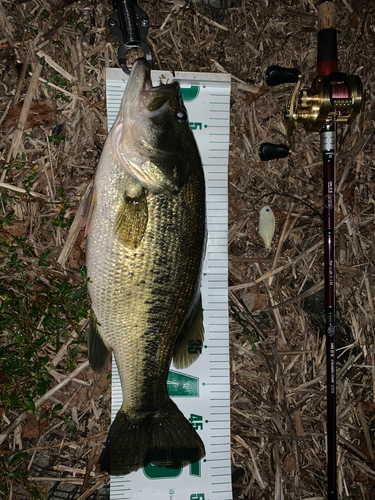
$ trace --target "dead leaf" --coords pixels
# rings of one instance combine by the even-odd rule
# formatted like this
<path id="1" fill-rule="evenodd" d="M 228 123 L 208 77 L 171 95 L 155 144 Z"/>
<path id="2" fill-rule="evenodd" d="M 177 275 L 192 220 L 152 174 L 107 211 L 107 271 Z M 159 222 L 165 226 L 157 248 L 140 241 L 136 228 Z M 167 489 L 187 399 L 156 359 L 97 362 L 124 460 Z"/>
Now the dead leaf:
<path id="1" fill-rule="evenodd" d="M 44 101 L 34 100 L 31 104 L 29 112 L 24 129 L 27 129 L 38 126 L 49 125 L 54 122 L 56 115 L 56 110 L 53 105 Z M 6 117 L 0 126 L 1 128 L 5 129 L 13 126 L 17 126 L 20 116 L 23 104 L 19 104 L 9 109 Z"/>
<path id="2" fill-rule="evenodd" d="M 42 295 L 42 293 L 45 289 L 46 287 L 43 285 L 36 284 L 34 283 L 32 287 L 32 289 L 33 293 L 30 295 L 30 299 L 34 301 L 36 304 L 40 303 Z"/>
<path id="3" fill-rule="evenodd" d="M 15 61 L 15 55 L 14 50 L 10 45 L 4 44 L 1 46 L 0 55 L 0 64 L 6 67 L 10 67 Z"/>
<path id="4" fill-rule="evenodd" d="M 267 87 L 260 87 L 257 93 L 250 93 L 250 92 L 246 95 L 245 100 L 246 104 L 250 104 L 260 97 L 266 93 L 270 91 L 271 90 Z"/>
<path id="5" fill-rule="evenodd" d="M 296 468 L 296 462 L 294 457 L 292 456 L 288 456 L 284 459 L 283 463 L 283 467 L 286 472 L 293 472 Z"/>
<path id="6" fill-rule="evenodd" d="M 355 482 L 360 483 L 365 485 L 369 485 L 372 481 L 373 482 L 369 477 L 368 475 L 361 471 L 359 471 L 355 476 L 353 479 Z"/>
<path id="7" fill-rule="evenodd" d="M 284 342 L 281 337 L 278 337 L 276 341 L 276 348 L 279 353 L 280 353 L 284 351 L 290 351 L 290 347 L 288 343 Z"/>
<path id="8" fill-rule="evenodd" d="M 48 425 L 48 419 L 45 418 L 40 420 L 39 422 L 36 421 L 33 413 L 27 420 L 25 424 L 22 429 L 22 439 L 36 439 L 40 437 L 44 432 Z"/>
<path id="9" fill-rule="evenodd" d="M 26 228 L 23 222 L 19 220 L 14 220 L 10 226 L 6 226 L 6 229 L 12 236 L 19 237 L 25 234 L 26 232 Z"/>
<path id="10" fill-rule="evenodd" d="M 236 204 L 233 202 L 231 198 L 228 199 L 231 210 L 238 216 L 240 216 L 242 212 L 241 208 Z"/>
<path id="11" fill-rule="evenodd" d="M 73 246 L 68 258 L 68 262 L 70 269 L 74 270 L 78 270 L 84 265 L 85 261 L 85 254 L 83 249 L 84 237 L 84 232 L 82 229 L 78 234 L 77 238 Z"/>
<path id="12" fill-rule="evenodd" d="M 90 393 L 90 397 L 94 397 L 96 395 L 103 394 L 111 384 L 111 378 L 108 378 L 108 375 L 111 374 L 112 366 L 112 362 L 110 361 L 107 366 L 104 372 L 100 374 L 97 374 L 93 375 L 94 382 L 92 386 L 92 392 Z"/>
<path id="13" fill-rule="evenodd" d="M 318 454 L 313 460 L 313 464 L 314 468 L 316 471 L 320 471 L 325 470 L 326 466 L 326 458 L 324 455 L 320 455 Z"/>
<path id="14" fill-rule="evenodd" d="M 266 294 L 262 294 L 255 290 L 256 291 L 251 291 L 244 294 L 242 298 L 243 301 L 249 312 L 255 312 L 260 310 L 264 308 L 267 304 L 267 296 Z"/>
<path id="15" fill-rule="evenodd" d="M 372 412 L 372 414 L 375 410 L 375 405 L 373 403 L 365 401 L 362 401 L 361 404 L 364 412 Z"/>

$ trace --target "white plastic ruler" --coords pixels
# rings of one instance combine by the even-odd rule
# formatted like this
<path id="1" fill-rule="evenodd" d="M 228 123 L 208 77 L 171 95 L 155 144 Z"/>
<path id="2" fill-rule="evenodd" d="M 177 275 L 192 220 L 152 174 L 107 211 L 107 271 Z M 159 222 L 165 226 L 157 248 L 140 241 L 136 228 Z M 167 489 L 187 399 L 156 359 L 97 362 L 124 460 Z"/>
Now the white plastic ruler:
<path id="1" fill-rule="evenodd" d="M 186 370 L 176 370 L 172 364 L 167 385 L 169 394 L 200 435 L 205 445 L 206 458 L 183 468 L 163 468 L 150 464 L 144 468 L 125 476 L 111 476 L 111 500 L 232 500 L 230 448 L 230 390 L 227 280 L 227 233 L 228 193 L 227 189 L 229 132 L 230 75 L 222 74 L 176 72 L 174 78 L 170 72 L 152 71 L 153 84 L 167 83 L 174 79 L 179 81 L 183 98 L 200 152 L 205 173 L 208 234 L 206 255 L 203 267 L 202 296 L 205 334 L 204 347 L 198 360 Z M 107 69 L 106 79 L 107 93 L 108 128 L 110 129 L 117 115 L 128 77 L 121 69 Z M 112 421 L 122 402 L 121 388 L 116 366 L 113 362 L 112 387 Z"/>

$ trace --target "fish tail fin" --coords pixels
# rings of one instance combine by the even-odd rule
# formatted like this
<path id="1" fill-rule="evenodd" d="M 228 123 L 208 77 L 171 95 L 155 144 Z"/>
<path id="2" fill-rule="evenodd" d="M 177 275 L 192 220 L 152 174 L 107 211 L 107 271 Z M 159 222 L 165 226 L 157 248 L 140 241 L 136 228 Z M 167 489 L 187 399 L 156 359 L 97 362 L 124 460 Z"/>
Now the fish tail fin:
<path id="1" fill-rule="evenodd" d="M 168 398 L 163 408 L 154 413 L 149 413 L 141 417 L 137 416 L 132 417 L 120 408 L 111 426 L 105 446 L 100 456 L 99 461 L 102 470 L 114 475 L 124 475 L 137 470 L 150 463 L 171 468 L 178 468 L 197 461 L 205 456 L 205 451 L 203 442 L 192 426 L 172 400 Z"/>

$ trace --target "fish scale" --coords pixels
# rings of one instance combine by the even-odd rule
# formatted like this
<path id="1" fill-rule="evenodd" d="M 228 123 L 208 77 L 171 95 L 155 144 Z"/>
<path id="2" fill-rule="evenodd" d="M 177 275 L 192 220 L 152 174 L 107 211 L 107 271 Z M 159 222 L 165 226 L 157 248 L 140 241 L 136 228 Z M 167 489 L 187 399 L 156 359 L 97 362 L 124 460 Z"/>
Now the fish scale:
<path id="1" fill-rule="evenodd" d="M 192 294 L 201 257 L 194 252 L 196 241 L 191 240 L 190 248 L 185 238 L 181 238 L 181 226 L 186 224 L 188 190 L 196 187 L 188 185 L 176 196 L 166 194 L 147 196 L 149 212 L 149 220 L 154 221 L 148 227 L 140 247 L 132 251 L 125 248 L 112 236 L 109 223 L 97 226 L 94 218 L 93 223 L 105 244 L 104 250 L 94 249 L 98 275 L 90 273 L 90 281 L 102 280 L 98 293 L 90 293 L 95 309 L 98 321 L 106 332 L 106 338 L 115 352 L 116 361 L 120 369 L 121 379 L 125 381 L 123 387 L 124 397 L 129 390 L 139 396 L 140 377 L 144 372 L 152 374 L 147 384 L 152 384 L 155 398 L 164 387 L 158 382 L 158 388 L 153 381 L 154 372 L 142 366 L 147 361 L 151 362 L 147 352 L 147 337 L 151 336 L 151 344 L 158 346 L 157 334 L 166 338 L 178 328 L 186 309 L 192 298 Z M 170 337 L 169 345 L 162 344 L 162 351 L 158 353 L 158 363 L 163 363 L 168 368 L 174 337 Z M 130 389 L 125 382 L 129 379 L 136 382 L 136 386 Z M 185 218 L 181 209 L 180 198 L 185 200 L 184 206 Z M 204 206 L 200 205 L 197 215 L 201 219 L 199 212 L 204 213 Z M 108 317 L 108 307 L 113 308 L 113 313 Z M 140 353 L 136 358 L 133 354 L 134 348 Z M 126 266 L 118 266 L 119 261 L 126 262 Z M 100 239 L 92 234 L 92 239 L 96 242 Z M 196 271 L 189 277 L 189 268 Z M 120 189 L 118 195 L 121 201 L 122 194 Z M 88 259 L 92 256 L 88 247 Z M 125 397 L 124 406 L 130 408 L 126 401 Z M 125 332 L 120 338 L 118 332 Z M 108 246 L 112 240 L 112 249 Z M 141 316 L 138 311 L 144 311 Z M 204 234 L 200 234 L 203 241 Z"/>

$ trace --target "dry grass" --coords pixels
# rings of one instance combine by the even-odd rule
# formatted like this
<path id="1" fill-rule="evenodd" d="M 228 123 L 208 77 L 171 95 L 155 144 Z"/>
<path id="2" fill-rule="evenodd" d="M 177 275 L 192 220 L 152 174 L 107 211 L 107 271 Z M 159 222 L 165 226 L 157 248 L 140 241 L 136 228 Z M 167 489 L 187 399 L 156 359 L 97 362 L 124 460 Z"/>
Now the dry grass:
<path id="1" fill-rule="evenodd" d="M 271 64 L 299 67 L 308 87 L 316 73 L 316 1 L 245 0 L 226 10 L 215 11 L 191 2 L 156 0 L 139 3 L 150 16 L 149 40 L 158 68 L 168 70 L 228 72 L 233 75 L 231 106 L 231 141 L 229 161 L 229 267 L 232 402 L 232 449 L 234 493 L 235 499 L 325 499 L 325 361 L 322 300 L 323 261 L 322 252 L 322 167 L 318 134 L 296 131 L 294 153 L 287 159 L 261 163 L 257 151 L 262 141 L 285 142 L 283 115 L 290 87 L 265 88 L 264 71 Z M 0 148 L 3 166 L 23 161 L 21 169 L 12 166 L 2 171 L 1 192 L 11 198 L 16 218 L 12 229 L 25 238 L 39 256 L 50 250 L 51 273 L 74 281 L 84 261 L 84 240 L 78 226 L 76 240 L 62 253 L 69 229 L 44 222 L 58 216 L 64 203 L 65 221 L 76 214 L 89 185 L 106 136 L 105 67 L 115 67 L 118 46 L 105 25 L 112 9 L 109 3 L 33 0 L 22 3 L 3 0 L 0 5 L 0 115 L 1 125 Z M 340 130 L 338 145 L 337 200 L 337 295 L 339 322 L 337 373 L 338 469 L 339 499 L 369 500 L 375 497 L 374 436 L 375 383 L 374 310 L 375 263 L 374 170 L 375 153 L 373 149 L 375 17 L 372 0 L 337 0 L 340 70 L 360 75 L 364 88 L 364 110 L 350 126 Z M 5 438 L 0 451 L 5 458 L 15 449 L 28 450 L 29 473 L 32 477 L 32 464 L 48 454 L 49 476 L 64 477 L 82 485 L 81 498 L 93 497 L 106 480 L 94 466 L 109 424 L 109 383 L 85 369 L 42 405 L 62 404 L 64 413 L 77 424 L 78 434 L 72 439 L 65 427 L 36 426 L 28 414 L 13 411 L 1 420 L 2 432 L 15 418 L 24 419 Z M 277 227 L 271 250 L 265 251 L 257 231 L 258 212 L 268 203 L 276 215 Z M 50 375 L 57 383 L 65 378 L 53 348 L 49 357 L 56 360 Z M 13 498 L 28 498 L 18 479 L 11 484 Z M 23 104 L 18 121 L 6 117 L 11 106 Z M 258 304 L 251 314 L 242 306 L 255 298 Z M 76 362 L 81 369 L 87 355 L 82 347 Z M 33 175 L 28 195 L 23 181 Z"/>

